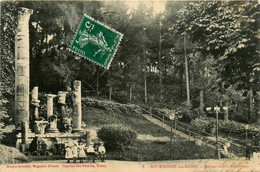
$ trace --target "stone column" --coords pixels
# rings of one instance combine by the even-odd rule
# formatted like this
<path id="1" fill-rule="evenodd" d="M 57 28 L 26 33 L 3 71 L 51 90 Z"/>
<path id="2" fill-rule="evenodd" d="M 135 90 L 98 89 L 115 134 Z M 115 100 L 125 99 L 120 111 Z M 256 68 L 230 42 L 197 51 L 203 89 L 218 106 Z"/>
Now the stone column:
<path id="1" fill-rule="evenodd" d="M 54 115 L 53 114 L 53 98 L 57 96 L 53 94 L 46 94 L 47 98 L 47 113 L 46 120 L 48 121 L 50 116 Z"/>
<path id="2" fill-rule="evenodd" d="M 34 87 L 32 91 L 32 99 L 31 103 L 34 107 L 34 113 L 35 119 L 38 119 L 39 117 L 39 111 L 38 111 L 40 100 L 38 100 L 38 87 Z"/>
<path id="3" fill-rule="evenodd" d="M 74 89 L 73 96 L 73 119 L 72 123 L 73 129 L 72 127 L 72 132 L 83 132 L 82 127 L 81 129 L 82 116 L 81 99 L 81 81 L 74 81 L 73 85 Z"/>
<path id="4" fill-rule="evenodd" d="M 59 103 L 62 118 L 64 118 L 66 114 L 65 113 L 66 100 L 66 96 L 67 92 L 63 91 L 59 91 L 58 94 L 59 99 L 58 100 L 58 105 Z"/>
<path id="5" fill-rule="evenodd" d="M 67 115 L 65 110 L 66 102 L 66 94 L 68 94 L 68 92 L 63 91 L 59 91 L 58 94 L 59 99 L 58 101 L 60 108 L 61 115 L 62 119 L 62 123 L 64 128 L 64 132 L 71 133 L 72 129 L 71 124 L 72 119 L 71 118 L 68 114 Z"/>
<path id="6" fill-rule="evenodd" d="M 53 94 L 46 94 L 47 98 L 47 119 L 49 122 L 49 126 L 46 131 L 48 133 L 55 133 L 59 132 L 57 126 L 57 116 L 55 115 L 53 115 L 53 98 L 57 96 Z"/>
<path id="7" fill-rule="evenodd" d="M 33 12 L 33 10 L 25 8 L 21 8 L 21 11 L 19 11 L 18 16 L 18 23 L 17 32 L 15 38 L 15 118 L 16 130 L 21 131 L 21 122 L 24 122 L 29 121 L 29 24 L 28 26 L 30 16 Z"/>

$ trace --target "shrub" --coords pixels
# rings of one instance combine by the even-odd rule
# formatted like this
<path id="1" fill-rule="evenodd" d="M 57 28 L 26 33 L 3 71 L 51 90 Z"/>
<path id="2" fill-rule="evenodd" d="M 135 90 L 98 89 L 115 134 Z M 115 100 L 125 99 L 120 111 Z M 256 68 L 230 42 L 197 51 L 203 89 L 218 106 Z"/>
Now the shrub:
<path id="1" fill-rule="evenodd" d="M 191 121 L 191 124 L 193 128 L 195 128 L 200 131 L 209 133 L 213 133 L 214 131 L 214 121 L 213 117 L 212 119 L 205 119 L 205 117 L 199 117 L 201 118 L 197 118 Z"/>
<path id="2" fill-rule="evenodd" d="M 3 136 L 2 133 L 3 133 L 2 129 L 7 123 L 5 119 L 7 119 L 9 117 L 7 107 L 6 109 L 6 104 L 9 102 L 6 100 L 1 96 L 0 99 L 0 140 L 1 140 Z"/>
<path id="3" fill-rule="evenodd" d="M 125 148 L 126 148 L 132 145 L 136 139 L 137 138 L 137 134 L 133 131 L 130 129 L 120 125 L 108 125 L 110 126 L 105 126 L 103 127 L 97 132 L 98 138 L 105 142 L 105 146 L 108 151 L 118 151 L 123 152 Z"/>
<path id="4" fill-rule="evenodd" d="M 140 107 L 136 105 L 132 104 L 122 104 L 105 100 L 99 100 L 88 97 L 83 99 L 82 100 L 84 106 L 84 104 L 88 106 L 88 107 L 92 107 L 105 110 L 112 112 L 114 112 L 130 116 L 140 116 L 142 113 L 142 111 Z"/>
<path id="5" fill-rule="evenodd" d="M 246 132 L 246 124 L 245 124 L 230 120 L 226 121 L 222 120 L 219 120 L 219 132 L 230 134 L 237 134 L 244 135 Z M 215 127 L 214 127 L 216 122 L 215 118 L 205 117 L 202 117 L 192 120 L 191 125 L 195 128 L 201 131 L 205 131 L 209 133 L 214 134 L 215 130 L 214 131 Z M 259 126 L 257 126 L 251 125 L 247 131 L 248 135 L 252 137 L 252 136 L 257 137 L 259 134 L 259 130 L 260 130 Z"/>
<path id="6" fill-rule="evenodd" d="M 10 126 L 7 128 L 10 128 L 8 132 L 8 129 L 5 133 L 4 131 L 2 135 L 3 136 L 1 142 L 1 144 L 3 144 L 7 146 L 11 146 L 15 147 L 16 145 L 16 140 L 17 140 L 16 138 L 17 132 L 14 127 L 15 126 Z"/>

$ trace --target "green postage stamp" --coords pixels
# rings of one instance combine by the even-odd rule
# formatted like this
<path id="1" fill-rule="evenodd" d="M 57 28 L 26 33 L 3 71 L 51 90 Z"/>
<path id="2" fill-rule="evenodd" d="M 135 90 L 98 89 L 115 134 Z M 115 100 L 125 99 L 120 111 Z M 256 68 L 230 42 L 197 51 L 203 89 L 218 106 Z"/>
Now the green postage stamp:
<path id="1" fill-rule="evenodd" d="M 109 27 L 90 17 L 85 14 L 81 23 L 72 42 L 70 47 L 70 51 L 71 51 L 107 69 L 108 69 L 115 54 L 122 38 L 123 36 L 124 35 L 120 33 Z"/>

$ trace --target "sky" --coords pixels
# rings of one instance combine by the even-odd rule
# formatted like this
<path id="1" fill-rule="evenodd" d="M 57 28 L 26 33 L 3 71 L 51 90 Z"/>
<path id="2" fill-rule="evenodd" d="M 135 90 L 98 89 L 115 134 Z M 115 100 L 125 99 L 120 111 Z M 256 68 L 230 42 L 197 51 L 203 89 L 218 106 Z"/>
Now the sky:
<path id="1" fill-rule="evenodd" d="M 143 1 L 145 5 L 150 6 L 152 5 L 154 10 L 155 15 L 156 14 L 160 14 L 159 13 L 164 11 L 165 7 L 166 1 L 162 0 L 154 0 L 150 1 Z M 138 0 L 127 0 L 126 3 L 130 9 L 137 9 L 138 5 Z"/>

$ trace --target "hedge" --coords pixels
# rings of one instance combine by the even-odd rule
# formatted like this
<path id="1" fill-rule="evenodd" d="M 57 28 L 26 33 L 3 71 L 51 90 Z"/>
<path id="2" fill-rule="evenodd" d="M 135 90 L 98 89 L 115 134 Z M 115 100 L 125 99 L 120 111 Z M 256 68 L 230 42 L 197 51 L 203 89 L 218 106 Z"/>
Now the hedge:
<path id="1" fill-rule="evenodd" d="M 246 131 L 246 124 L 245 124 L 230 120 L 226 121 L 222 120 L 217 121 L 219 122 L 219 132 L 231 134 L 240 134 L 245 135 Z M 200 117 L 191 121 L 191 125 L 201 131 L 204 131 L 213 134 L 215 133 L 215 126 L 216 120 L 215 118 L 207 117 Z M 248 135 L 255 136 L 253 137 L 258 137 L 259 135 L 260 128 L 259 126 L 251 125 L 250 126 L 247 131 Z"/>
<path id="2" fill-rule="evenodd" d="M 99 139 L 100 139 L 103 141 L 104 141 L 106 149 L 109 151 L 119 151 L 123 152 L 125 149 L 133 144 L 137 137 L 137 133 L 132 130 L 123 126 L 119 125 L 108 125 L 110 126 L 105 126 L 98 130 L 97 134 Z"/>

